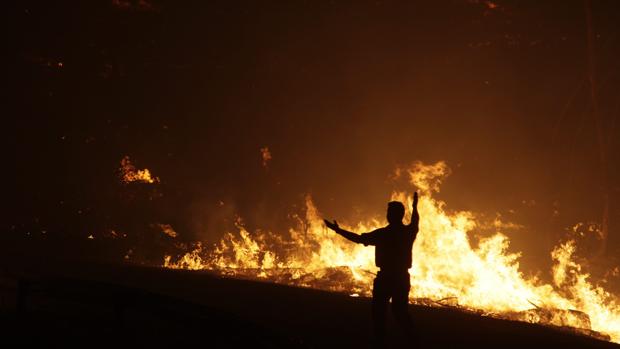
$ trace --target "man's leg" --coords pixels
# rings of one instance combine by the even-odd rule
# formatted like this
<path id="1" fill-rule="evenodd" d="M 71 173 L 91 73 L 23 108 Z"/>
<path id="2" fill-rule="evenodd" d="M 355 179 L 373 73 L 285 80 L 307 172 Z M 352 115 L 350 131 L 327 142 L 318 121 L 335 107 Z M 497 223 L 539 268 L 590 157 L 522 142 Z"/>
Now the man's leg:
<path id="1" fill-rule="evenodd" d="M 396 278 L 393 286 L 392 311 L 396 320 L 403 332 L 404 336 L 411 337 L 413 334 L 413 325 L 409 311 L 408 303 L 409 299 L 410 283 L 409 274 L 405 273 L 404 275 L 401 275 Z"/>
<path id="2" fill-rule="evenodd" d="M 379 346 L 383 345 L 386 337 L 386 314 L 390 296 L 389 293 L 389 286 L 386 282 L 386 278 L 382 276 L 381 272 L 379 272 L 373 283 L 372 317 L 375 344 Z"/>

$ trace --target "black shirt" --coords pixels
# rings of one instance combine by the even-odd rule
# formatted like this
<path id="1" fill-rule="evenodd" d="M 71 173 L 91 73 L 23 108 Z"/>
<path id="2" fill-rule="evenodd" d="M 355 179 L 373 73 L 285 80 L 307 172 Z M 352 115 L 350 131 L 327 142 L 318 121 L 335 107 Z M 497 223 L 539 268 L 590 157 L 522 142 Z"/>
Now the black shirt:
<path id="1" fill-rule="evenodd" d="M 417 224 L 406 225 L 402 224 L 390 224 L 386 227 L 380 228 L 368 233 L 361 234 L 360 238 L 360 242 L 365 245 L 375 245 L 375 263 L 382 271 L 391 272 L 399 272 L 408 270 L 412 265 L 412 245 L 417 235 L 418 229 Z"/>

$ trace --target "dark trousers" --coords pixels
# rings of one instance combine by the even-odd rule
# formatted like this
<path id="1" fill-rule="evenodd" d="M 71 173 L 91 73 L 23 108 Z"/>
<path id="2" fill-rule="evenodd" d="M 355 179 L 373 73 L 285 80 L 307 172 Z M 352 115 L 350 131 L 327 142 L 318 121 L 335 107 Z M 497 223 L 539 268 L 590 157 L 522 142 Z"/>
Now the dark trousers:
<path id="1" fill-rule="evenodd" d="M 374 333 L 377 341 L 381 342 L 385 339 L 386 331 L 386 316 L 388 304 L 390 299 L 392 300 L 392 312 L 396 321 L 403 331 L 406 337 L 412 335 L 412 321 L 408 309 L 408 297 L 410 289 L 410 276 L 407 270 L 396 272 L 388 272 L 381 270 L 377 275 L 373 284 L 372 317 Z"/>

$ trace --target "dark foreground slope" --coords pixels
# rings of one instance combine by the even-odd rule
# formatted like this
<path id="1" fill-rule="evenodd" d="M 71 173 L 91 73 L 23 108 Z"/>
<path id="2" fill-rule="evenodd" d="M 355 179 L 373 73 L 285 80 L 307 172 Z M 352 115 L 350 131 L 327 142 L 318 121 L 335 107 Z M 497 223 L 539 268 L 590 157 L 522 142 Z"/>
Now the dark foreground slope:
<path id="1" fill-rule="evenodd" d="M 198 345 L 203 347 L 302 348 L 364 348 L 370 346 L 369 299 L 348 297 L 344 295 L 272 284 L 222 278 L 205 273 L 125 266 L 73 263 L 17 262 L 4 260 L 0 268 L 0 329 L 2 337 L 28 346 L 125 347 L 169 347 L 185 345 Z M 482 317 L 449 309 L 410 306 L 414 320 L 421 334 L 420 346 L 427 348 L 510 348 L 536 347 L 559 348 L 620 348 L 614 344 L 546 327 Z M 398 335 L 392 332 L 392 344 L 398 343 Z"/>

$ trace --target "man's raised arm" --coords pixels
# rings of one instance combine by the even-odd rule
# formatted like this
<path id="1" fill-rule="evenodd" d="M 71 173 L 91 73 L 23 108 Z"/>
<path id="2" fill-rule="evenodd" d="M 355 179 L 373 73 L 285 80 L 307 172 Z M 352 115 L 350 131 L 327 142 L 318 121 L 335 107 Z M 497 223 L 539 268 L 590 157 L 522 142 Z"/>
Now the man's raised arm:
<path id="1" fill-rule="evenodd" d="M 362 237 L 362 236 L 352 232 L 347 231 L 339 227 L 338 223 L 334 220 L 333 222 L 329 222 L 328 220 L 324 219 L 324 221 L 326 225 L 329 229 L 333 230 L 338 234 L 351 241 L 357 243 L 362 243 L 366 244 L 366 243 Z"/>
<path id="2" fill-rule="evenodd" d="M 414 191 L 413 203 L 411 220 L 410 225 L 414 234 L 417 234 L 419 230 L 419 215 L 417 206 L 418 204 L 418 193 Z"/>

